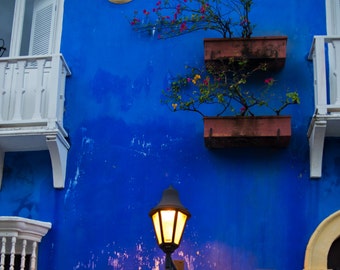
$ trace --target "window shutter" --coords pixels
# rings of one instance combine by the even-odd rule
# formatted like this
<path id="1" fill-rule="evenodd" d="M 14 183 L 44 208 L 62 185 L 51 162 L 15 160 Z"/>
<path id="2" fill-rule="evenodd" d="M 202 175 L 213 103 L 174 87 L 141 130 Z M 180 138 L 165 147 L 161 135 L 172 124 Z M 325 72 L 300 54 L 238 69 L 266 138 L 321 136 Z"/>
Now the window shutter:
<path id="1" fill-rule="evenodd" d="M 326 0 L 326 7 L 327 27 L 327 35 L 340 35 L 340 0 Z"/>
<path id="2" fill-rule="evenodd" d="M 328 74 L 329 78 L 330 94 L 330 99 L 331 103 L 339 105 L 340 98 L 339 93 L 340 93 L 339 74 L 339 64 L 336 58 L 339 53 L 340 49 L 339 42 L 335 41 L 328 44 L 328 52 L 329 70 Z M 326 0 L 326 14 L 327 36 L 340 36 L 340 0 Z"/>
<path id="3" fill-rule="evenodd" d="M 32 26 L 30 42 L 30 55 L 43 55 L 50 54 L 52 51 L 53 38 L 55 21 L 55 0 L 35 0 L 34 3 L 32 21 Z"/>

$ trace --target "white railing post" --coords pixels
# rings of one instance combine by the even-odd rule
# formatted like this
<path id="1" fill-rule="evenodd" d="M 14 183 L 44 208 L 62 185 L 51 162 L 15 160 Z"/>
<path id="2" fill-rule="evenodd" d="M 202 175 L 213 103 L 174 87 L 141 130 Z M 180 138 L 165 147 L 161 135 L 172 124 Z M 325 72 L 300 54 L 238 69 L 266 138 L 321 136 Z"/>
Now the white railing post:
<path id="1" fill-rule="evenodd" d="M 9 270 L 14 270 L 15 262 L 15 254 L 16 240 L 17 240 L 16 236 L 13 236 L 11 240 L 11 245 L 12 243 L 11 247 L 10 260 L 10 266 Z"/>
<path id="2" fill-rule="evenodd" d="M 48 106 L 47 117 L 49 121 L 49 122 L 54 123 L 60 119 L 57 119 L 58 113 L 57 113 L 60 100 L 59 90 L 60 88 L 60 76 L 62 68 L 62 64 L 63 64 L 60 58 L 60 55 L 54 55 L 52 56 L 51 67 L 52 67 L 51 71 L 49 84 L 48 86 L 51 91 L 50 91 L 48 99 Z"/>
<path id="3" fill-rule="evenodd" d="M 64 104 L 65 80 L 66 76 L 71 74 L 69 69 L 64 61 L 64 58 L 60 54 L 52 56 L 52 61 L 51 66 L 53 67 L 51 71 L 50 79 L 48 87 L 52 90 L 49 96 L 48 109 L 47 117 L 50 122 L 50 120 L 54 121 L 56 120 L 61 126 L 62 124 L 64 109 Z"/>
<path id="4" fill-rule="evenodd" d="M 6 92 L 5 87 L 5 75 L 7 64 L 7 62 L 0 62 L 0 121 L 4 120 L 3 119 L 3 105 L 4 99 L 3 99 Z"/>
<path id="5" fill-rule="evenodd" d="M 333 97 L 331 101 L 334 105 L 340 105 L 340 66 L 339 68 L 340 62 L 340 40 L 338 40 L 334 39 L 330 44 L 332 47 L 329 62 L 330 60 L 330 93 L 331 91 L 330 96 Z M 332 60 L 332 66 L 331 63 L 331 58 Z"/>
<path id="6" fill-rule="evenodd" d="M 42 97 L 44 89 L 43 80 L 44 82 L 44 68 L 46 61 L 46 59 L 38 59 L 37 62 L 37 67 L 36 86 L 34 91 L 35 97 L 34 102 L 35 102 L 34 106 L 34 110 L 33 114 L 32 119 L 36 120 L 38 119 L 42 119 L 42 102 Z M 48 107 L 48 104 L 44 105 Z"/>
<path id="7" fill-rule="evenodd" d="M 15 80 L 16 80 L 15 93 L 15 100 L 13 120 L 18 121 L 22 120 L 22 105 L 23 95 L 25 91 L 24 84 L 24 79 L 25 71 L 26 61 L 18 61 L 17 64 L 17 69 L 16 67 L 17 72 Z"/>
<path id="8" fill-rule="evenodd" d="M 21 258 L 20 270 L 25 270 L 26 253 L 27 240 L 25 238 L 22 243 L 22 247 Z"/>
<path id="9" fill-rule="evenodd" d="M 32 246 L 32 251 L 30 263 L 30 270 L 34 270 L 36 269 L 36 265 L 37 251 L 37 242 L 35 241 L 33 241 Z"/>
<path id="10" fill-rule="evenodd" d="M 5 262 L 6 246 L 6 237 L 2 237 L 1 253 L 0 262 L 0 270 L 4 270 Z"/>
<path id="11" fill-rule="evenodd" d="M 326 73 L 325 48 L 324 37 L 320 36 L 315 36 L 314 41 L 313 65 L 314 67 L 314 82 L 315 86 L 314 88 L 315 106 L 319 114 L 327 114 L 327 94 Z"/>

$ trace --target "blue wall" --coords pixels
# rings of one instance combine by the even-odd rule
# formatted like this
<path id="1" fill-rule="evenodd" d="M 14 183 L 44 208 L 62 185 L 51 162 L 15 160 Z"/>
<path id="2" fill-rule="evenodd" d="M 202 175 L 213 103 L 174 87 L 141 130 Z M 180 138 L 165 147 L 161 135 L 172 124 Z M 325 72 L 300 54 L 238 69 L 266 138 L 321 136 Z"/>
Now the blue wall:
<path id="1" fill-rule="evenodd" d="M 211 151 L 204 147 L 202 132 L 203 124 L 200 115 L 181 112 L 172 113 L 166 106 L 160 104 L 161 90 L 165 88 L 170 78 L 181 72 L 186 64 L 203 64 L 203 38 L 209 33 L 203 32 L 163 41 L 141 36 L 131 30 L 126 16 L 131 16 L 134 10 L 153 7 L 154 2 L 137 0 L 125 5 L 114 5 L 105 0 L 65 0 L 62 52 L 72 71 L 72 76 L 67 79 L 66 92 L 66 107 L 64 125 L 68 132 L 71 145 L 68 158 L 66 186 L 63 190 L 53 190 L 51 166 L 47 152 L 17 153 L 6 153 L 4 180 L 0 196 L 0 215 L 15 215 L 53 222 L 53 227 L 40 245 L 39 269 L 59 270 L 88 269 L 163 269 L 163 254 L 157 246 L 148 212 L 160 199 L 163 190 L 171 184 L 179 191 L 182 202 L 192 213 L 180 247 L 174 254 L 174 259 L 184 259 L 188 270 L 210 269 L 227 270 L 267 268 L 279 270 L 303 269 L 305 249 L 310 236 L 321 221 L 340 208 L 338 195 L 340 190 L 338 140 L 326 141 L 323 165 L 323 178 L 317 181 L 309 179 L 309 149 L 306 134 L 313 111 L 313 64 L 306 59 L 313 35 L 325 33 L 325 9 L 323 0 L 276 0 L 256 0 L 251 16 L 256 26 L 254 35 L 288 35 L 288 50 L 285 68 L 276 76 L 290 87 L 298 89 L 302 105 L 290 107 L 286 112 L 292 114 L 293 136 L 289 147 L 285 149 L 230 149 Z"/>

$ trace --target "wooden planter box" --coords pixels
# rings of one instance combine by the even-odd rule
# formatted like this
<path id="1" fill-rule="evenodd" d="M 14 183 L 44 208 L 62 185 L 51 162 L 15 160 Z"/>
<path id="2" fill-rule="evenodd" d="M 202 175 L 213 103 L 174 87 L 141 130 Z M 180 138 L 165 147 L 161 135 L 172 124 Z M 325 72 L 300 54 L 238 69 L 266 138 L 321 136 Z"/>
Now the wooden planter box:
<path id="1" fill-rule="evenodd" d="M 280 69 L 284 66 L 286 57 L 287 36 L 267 36 L 263 37 L 243 38 L 208 38 L 204 39 L 204 59 L 207 66 L 218 65 L 222 62 L 228 60 L 229 58 L 240 59 L 244 58 L 248 59 L 248 63 L 257 65 L 261 63 L 267 63 L 268 70 Z"/>
<path id="2" fill-rule="evenodd" d="M 242 147 L 288 147 L 291 135 L 291 116 L 236 116 L 234 117 L 204 117 L 204 139 L 206 147 L 211 148 Z"/>

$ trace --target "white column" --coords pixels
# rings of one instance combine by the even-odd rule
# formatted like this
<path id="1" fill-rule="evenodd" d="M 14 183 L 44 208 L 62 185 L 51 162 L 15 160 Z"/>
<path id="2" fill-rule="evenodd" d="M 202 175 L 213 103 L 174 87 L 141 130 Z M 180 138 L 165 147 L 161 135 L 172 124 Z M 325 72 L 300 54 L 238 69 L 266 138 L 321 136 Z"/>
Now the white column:
<path id="1" fill-rule="evenodd" d="M 0 270 L 4 270 L 5 262 L 6 246 L 6 237 L 2 237 L 1 253 L 0 262 Z"/>
<path id="2" fill-rule="evenodd" d="M 22 247 L 21 257 L 21 261 L 20 270 L 25 270 L 26 253 L 27 240 L 23 240 Z"/>
<path id="3" fill-rule="evenodd" d="M 30 270 L 36 270 L 36 266 L 37 252 L 37 242 L 35 241 L 33 241 L 32 246 L 32 251 L 30 263 Z"/>
<path id="4" fill-rule="evenodd" d="M 13 236 L 11 241 L 12 245 L 11 246 L 10 261 L 10 266 L 9 270 L 14 270 L 15 262 L 15 250 L 16 242 L 17 238 L 14 236 Z"/>

